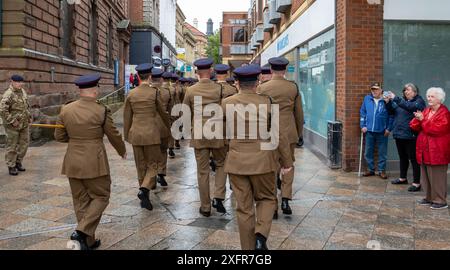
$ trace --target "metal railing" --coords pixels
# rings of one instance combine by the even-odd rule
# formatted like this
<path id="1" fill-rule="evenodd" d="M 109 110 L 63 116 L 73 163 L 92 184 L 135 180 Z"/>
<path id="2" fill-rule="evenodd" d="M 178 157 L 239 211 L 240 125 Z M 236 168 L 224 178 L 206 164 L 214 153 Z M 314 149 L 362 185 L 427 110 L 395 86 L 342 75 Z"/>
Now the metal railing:
<path id="1" fill-rule="evenodd" d="M 99 102 L 105 105 L 108 105 L 116 103 L 124 102 L 125 100 L 125 86 L 124 86 L 120 88 L 111 93 L 110 93 L 105 96 L 98 99 Z"/>

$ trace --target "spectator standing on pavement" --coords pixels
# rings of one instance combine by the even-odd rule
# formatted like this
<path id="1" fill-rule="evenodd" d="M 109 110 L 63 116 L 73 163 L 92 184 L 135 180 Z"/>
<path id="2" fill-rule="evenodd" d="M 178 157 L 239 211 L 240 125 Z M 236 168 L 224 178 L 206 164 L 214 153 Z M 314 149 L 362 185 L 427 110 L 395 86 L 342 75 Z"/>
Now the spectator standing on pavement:
<path id="1" fill-rule="evenodd" d="M 27 94 L 23 87 L 24 78 L 19 75 L 13 75 L 11 78 L 11 82 L 9 87 L 5 92 L 0 102 L 0 116 L 3 121 L 6 134 L 6 150 L 5 159 L 10 175 L 17 176 L 19 171 L 24 173 L 25 169 L 22 165 L 22 162 L 26 154 L 29 144 L 29 125 L 32 120 Z"/>
<path id="2" fill-rule="evenodd" d="M 391 183 L 396 185 L 401 184 L 408 184 L 407 175 L 410 161 L 413 169 L 413 183 L 407 190 L 411 192 L 416 192 L 421 190 L 420 179 L 420 167 L 416 160 L 416 146 L 417 134 L 410 129 L 409 124 L 414 117 L 414 112 L 425 110 L 426 105 L 424 100 L 418 93 L 418 89 L 413 83 L 407 83 L 403 89 L 403 97 L 401 98 L 391 92 L 388 96 L 384 98 L 388 109 L 394 116 L 394 123 L 392 132 L 395 140 L 400 161 L 400 177 L 397 179 L 392 181 Z"/>
<path id="3" fill-rule="evenodd" d="M 421 166 L 421 183 L 427 196 L 419 202 L 419 204 L 429 206 L 433 209 L 444 209 L 448 208 L 447 199 L 447 172 L 450 161 L 450 113 L 447 107 L 443 104 L 445 100 L 445 91 L 441 88 L 430 88 L 427 92 L 428 107 L 422 112 L 418 111 L 414 113 L 415 117 L 410 123 L 410 127 L 414 130 L 419 133 L 417 140 L 416 157 L 418 162 Z"/>
<path id="4" fill-rule="evenodd" d="M 362 175 L 366 177 L 375 175 L 374 154 L 375 147 L 377 147 L 378 153 L 378 175 L 383 179 L 387 179 L 386 170 L 387 149 L 388 137 L 392 129 L 394 117 L 388 113 L 385 102 L 382 98 L 382 90 L 379 83 L 373 83 L 371 86 L 371 94 L 366 96 L 360 109 L 360 125 L 362 132 L 366 135 L 365 158 L 369 169 Z"/>
<path id="5" fill-rule="evenodd" d="M 134 75 L 135 74 L 131 73 L 129 79 L 130 87 L 133 88 L 134 88 Z"/>

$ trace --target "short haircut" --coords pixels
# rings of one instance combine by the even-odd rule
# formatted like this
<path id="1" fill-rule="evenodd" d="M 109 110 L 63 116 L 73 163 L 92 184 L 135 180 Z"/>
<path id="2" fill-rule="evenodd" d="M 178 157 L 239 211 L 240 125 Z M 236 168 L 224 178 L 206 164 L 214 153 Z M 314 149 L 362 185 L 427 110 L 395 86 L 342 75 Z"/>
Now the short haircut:
<path id="1" fill-rule="evenodd" d="M 257 80 L 253 81 L 239 81 L 239 84 L 241 88 L 252 88 L 256 87 L 256 86 L 258 82 Z"/>
<path id="2" fill-rule="evenodd" d="M 141 80 L 144 81 L 148 80 L 150 78 L 151 74 L 151 73 L 140 74 L 140 73 L 138 74 Z"/>
<path id="3" fill-rule="evenodd" d="M 438 87 L 432 87 L 427 90 L 427 97 L 430 93 L 434 93 L 436 96 L 441 102 L 442 105 L 445 101 L 446 96 L 445 92 L 442 88 Z"/>

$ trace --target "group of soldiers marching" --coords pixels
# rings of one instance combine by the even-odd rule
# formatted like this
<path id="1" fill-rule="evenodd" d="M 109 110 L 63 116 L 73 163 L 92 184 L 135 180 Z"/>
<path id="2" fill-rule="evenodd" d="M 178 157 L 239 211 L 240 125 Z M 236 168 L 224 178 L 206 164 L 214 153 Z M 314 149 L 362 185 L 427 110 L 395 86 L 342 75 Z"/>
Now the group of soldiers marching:
<path id="1" fill-rule="evenodd" d="M 269 236 L 272 220 L 278 218 L 277 185 L 281 192 L 281 208 L 284 214 L 291 215 L 292 211 L 289 202 L 292 198 L 292 188 L 294 176 L 294 150 L 303 130 L 303 115 L 301 98 L 296 84 L 285 79 L 286 66 L 290 63 L 284 58 L 273 58 L 268 61 L 270 65 L 262 68 L 256 65 L 247 65 L 234 70 L 234 79 L 229 78 L 230 67 L 226 65 L 213 65 L 213 60 L 204 58 L 196 61 L 198 81 L 186 79 L 148 64 L 141 64 L 136 69 L 142 83 L 128 94 L 124 107 L 124 139 L 115 126 L 109 109 L 98 102 L 100 74 L 85 75 L 74 81 L 80 90 L 80 99 L 64 105 L 58 118 L 55 133 L 56 141 L 68 143 L 62 171 L 69 179 L 78 226 L 71 236 L 71 240 L 78 241 L 82 250 L 97 249 L 101 243 L 94 235 L 103 212 L 108 205 L 111 191 L 111 180 L 107 155 L 103 141 L 104 134 L 122 159 L 127 159 L 125 141 L 132 145 L 139 186 L 138 197 L 142 208 L 152 211 L 153 207 L 149 193 L 159 185 L 166 187 L 167 158 L 175 158 L 174 149 L 180 148 L 179 141 L 172 137 L 171 126 L 178 117 L 172 115 L 172 107 L 182 103 L 193 111 L 202 109 L 211 104 L 218 104 L 223 110 L 223 121 L 230 125 L 226 118 L 228 105 L 267 105 L 269 110 L 254 117 L 251 113 L 238 113 L 231 126 L 240 121 L 247 126 L 264 122 L 270 127 L 272 123 L 272 105 L 277 104 L 279 108 L 279 144 L 274 150 L 262 150 L 261 145 L 270 141 L 258 134 L 256 138 L 249 136 L 249 130 L 234 130 L 231 137 L 221 138 L 192 137 L 189 144 L 194 149 L 197 167 L 198 188 L 201 202 L 199 213 L 208 218 L 213 207 L 220 213 L 227 213 L 223 203 L 226 197 L 226 180 L 228 175 L 236 202 L 236 209 L 242 250 L 267 250 L 266 242 Z M 19 146 L 21 141 L 25 141 L 21 134 L 26 132 L 31 118 L 25 113 L 18 113 L 27 110 L 26 94 L 21 84 L 24 78 L 13 76 L 10 89 L 4 94 L 0 107 L 0 113 L 7 131 L 6 161 L 11 175 L 16 175 L 18 170 L 23 170 L 22 163 L 26 150 Z M 210 191 L 211 159 L 215 167 L 214 190 L 211 197 Z M 213 116 L 203 116 L 201 121 L 204 126 Z M 201 105 L 196 103 L 198 96 L 202 101 Z M 192 117 L 192 130 L 196 122 Z"/>

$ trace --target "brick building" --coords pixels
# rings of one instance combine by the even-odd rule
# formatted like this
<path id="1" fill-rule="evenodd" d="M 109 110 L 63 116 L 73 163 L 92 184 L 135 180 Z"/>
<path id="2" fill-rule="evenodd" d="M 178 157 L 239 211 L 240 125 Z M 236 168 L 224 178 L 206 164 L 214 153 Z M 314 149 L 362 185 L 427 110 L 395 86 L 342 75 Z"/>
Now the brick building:
<path id="1" fill-rule="evenodd" d="M 40 112 L 44 117 L 58 114 L 60 105 L 76 97 L 77 89 L 73 82 L 77 76 L 92 72 L 102 73 L 101 90 L 104 95 L 123 84 L 123 78 L 117 74 L 123 74 L 124 64 L 128 62 L 128 46 L 130 35 L 127 18 L 128 14 L 128 2 L 124 0 L 118 1 L 109 1 L 103 0 L 95 1 L 83 0 L 76 4 L 70 4 L 66 1 L 44 0 L 1 0 L 2 6 L 1 12 L 2 26 L 0 53 L 0 95 L 8 87 L 10 76 L 15 73 L 24 75 L 26 84 L 25 89 L 29 92 L 31 105 L 35 108 L 40 108 Z"/>
<path id="2" fill-rule="evenodd" d="M 221 38 L 222 57 L 223 61 L 222 62 L 229 65 L 233 68 L 240 67 L 243 63 L 247 63 L 251 60 L 253 51 L 251 51 L 249 47 L 248 42 L 249 37 L 248 32 L 249 27 L 248 12 L 224 12 L 223 15 L 222 26 L 220 30 Z"/>
<path id="3" fill-rule="evenodd" d="M 286 77 L 298 83 L 304 104 L 305 120 L 305 143 L 327 158 L 329 142 L 328 121 L 338 121 L 342 123 L 342 167 L 346 170 L 358 169 L 360 136 L 359 111 L 363 97 L 370 93 L 369 86 L 372 82 L 380 81 L 386 90 L 391 90 L 400 96 L 403 85 L 409 82 L 415 83 L 421 90 L 420 94 L 424 96 L 427 89 L 433 86 L 443 87 L 447 94 L 450 90 L 450 51 L 447 46 L 450 41 L 450 1 L 442 0 L 423 1 L 419 0 L 253 0 L 249 14 L 249 48 L 253 51 L 252 62 L 265 65 L 270 57 L 283 56 L 291 60 Z M 388 169 L 394 169 L 398 167 L 396 147 L 391 137 L 389 142 L 388 155 Z M 450 106 L 450 101 L 447 97 L 446 106 Z"/>

